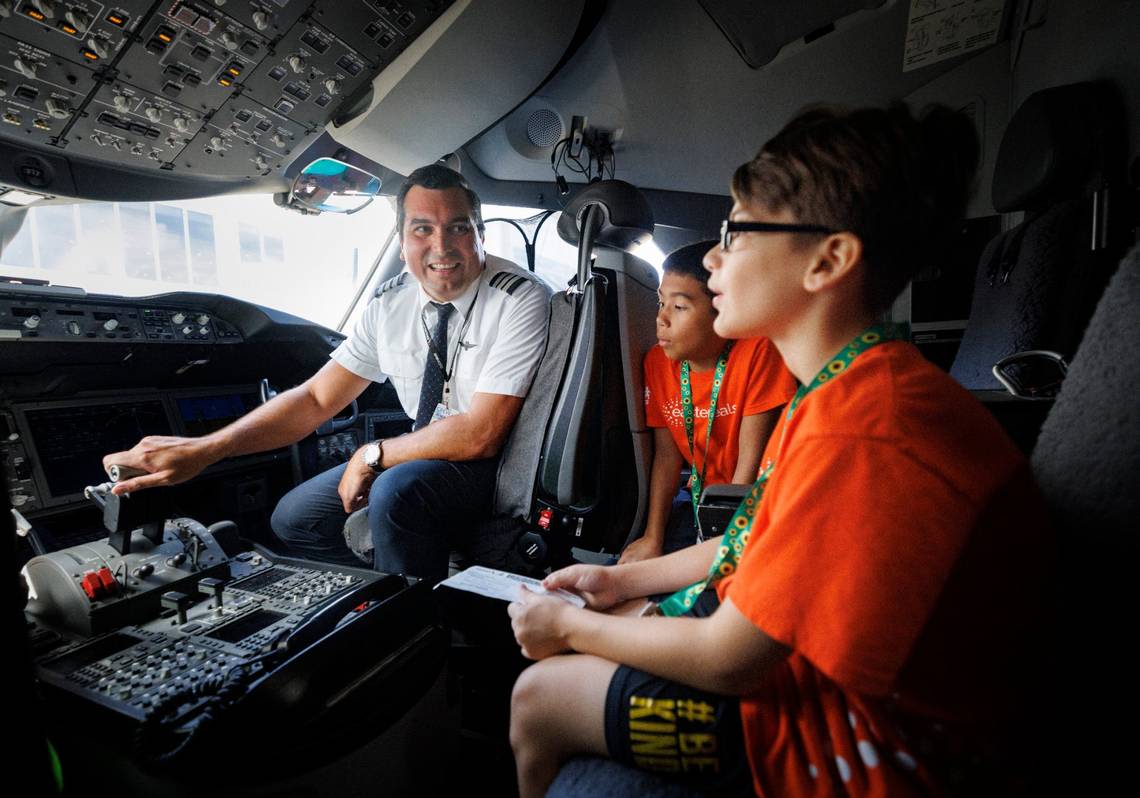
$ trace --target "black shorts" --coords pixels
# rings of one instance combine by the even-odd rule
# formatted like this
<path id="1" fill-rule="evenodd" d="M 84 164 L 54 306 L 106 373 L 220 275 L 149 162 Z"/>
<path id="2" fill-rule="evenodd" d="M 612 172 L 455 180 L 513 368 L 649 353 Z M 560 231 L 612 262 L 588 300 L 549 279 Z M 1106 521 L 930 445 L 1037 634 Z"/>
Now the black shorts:
<path id="1" fill-rule="evenodd" d="M 605 728 L 607 747 L 611 758 L 629 766 L 656 773 L 703 791 L 734 795 L 750 794 L 752 781 L 744 747 L 738 699 L 714 694 L 676 683 L 624 666 L 619 666 L 609 684 L 605 709 Z M 698 602 L 693 614 L 700 615 L 709 602 Z"/>

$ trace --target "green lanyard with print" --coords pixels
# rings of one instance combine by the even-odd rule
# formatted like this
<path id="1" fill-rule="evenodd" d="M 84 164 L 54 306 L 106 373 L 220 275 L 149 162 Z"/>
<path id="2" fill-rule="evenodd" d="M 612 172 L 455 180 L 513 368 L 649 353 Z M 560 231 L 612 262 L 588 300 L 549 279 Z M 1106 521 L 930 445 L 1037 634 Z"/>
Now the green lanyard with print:
<path id="1" fill-rule="evenodd" d="M 762 471 L 730 521 L 707 576 L 703 579 L 674 593 L 658 605 L 657 613 L 668 616 L 679 616 L 690 610 L 701 593 L 712 584 L 733 572 L 750 538 L 752 524 L 767 483 L 775 469 L 775 461 L 770 461 Z M 909 340 L 909 329 L 907 325 L 879 324 L 870 327 L 858 335 L 827 363 L 810 383 L 800 386 L 788 406 L 782 435 L 786 434 L 787 426 L 799 405 L 808 394 L 844 372 L 859 355 L 877 345 L 890 340 Z M 783 438 L 776 452 L 782 448 Z"/>
<path id="2" fill-rule="evenodd" d="M 690 363 L 687 359 L 681 364 L 680 379 L 683 418 L 687 440 L 694 468 L 692 479 L 691 492 L 694 520 L 699 531 L 697 511 L 703 489 L 709 454 L 709 450 L 719 394 L 733 342 L 729 341 L 723 349 L 718 359 L 713 378 L 708 419 L 706 430 L 705 458 L 698 472 L 696 468 L 696 453 L 694 437 L 694 417 L 695 413 L 692 395 L 690 372 Z"/>

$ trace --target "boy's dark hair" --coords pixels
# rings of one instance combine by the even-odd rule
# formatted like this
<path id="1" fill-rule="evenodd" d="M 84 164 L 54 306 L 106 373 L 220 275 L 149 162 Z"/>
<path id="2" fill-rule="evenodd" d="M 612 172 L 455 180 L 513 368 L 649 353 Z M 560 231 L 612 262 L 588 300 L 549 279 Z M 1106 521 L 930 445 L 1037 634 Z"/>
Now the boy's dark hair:
<path id="1" fill-rule="evenodd" d="M 402 238 L 405 215 L 405 198 L 411 188 L 417 186 L 433 190 L 444 190 L 452 188 L 461 188 L 467 198 L 478 230 L 483 231 L 484 226 L 481 214 L 481 201 L 460 173 L 442 164 L 432 164 L 415 169 L 407 178 L 397 194 L 397 230 Z"/>
<path id="2" fill-rule="evenodd" d="M 686 245 L 675 250 L 666 257 L 662 264 L 663 273 L 671 273 L 689 277 L 698 281 L 709 296 L 714 296 L 707 286 L 710 273 L 703 267 L 703 256 L 719 241 L 709 240 Z"/>
<path id="3" fill-rule="evenodd" d="M 964 115 L 936 105 L 917 120 L 902 103 L 884 109 L 848 110 L 828 107 L 814 108 L 800 113 L 760 150 L 755 158 L 738 168 L 732 179 L 732 193 L 738 201 L 762 205 L 771 211 L 790 210 L 798 222 L 818 224 L 856 234 L 863 244 L 868 306 L 877 313 L 886 309 L 910 279 L 940 253 L 957 230 L 965 207 L 979 151 L 973 126 Z"/>

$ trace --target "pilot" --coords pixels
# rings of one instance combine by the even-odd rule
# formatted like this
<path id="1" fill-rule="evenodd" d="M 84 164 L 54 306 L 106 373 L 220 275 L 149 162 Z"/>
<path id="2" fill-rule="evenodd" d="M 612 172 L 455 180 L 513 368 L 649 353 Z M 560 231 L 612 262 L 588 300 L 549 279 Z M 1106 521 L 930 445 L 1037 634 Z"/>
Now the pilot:
<path id="1" fill-rule="evenodd" d="M 375 569 L 437 580 L 446 576 L 450 548 L 464 548 L 477 559 L 492 561 L 509 543 L 471 537 L 479 519 L 489 515 L 500 450 L 515 421 L 538 365 L 545 342 L 550 290 L 530 272 L 485 252 L 480 200 L 460 174 L 439 164 L 415 169 L 397 194 L 397 221 L 405 272 L 383 284 L 350 335 L 313 377 L 217 432 L 198 438 L 146 437 L 128 451 L 107 455 L 103 463 L 127 465 L 149 473 L 118 483 L 115 493 L 183 482 L 223 458 L 280 448 L 303 438 L 350 403 L 374 381 L 391 380 L 404 410 L 416 422 L 410 434 L 364 444 L 348 461 L 297 486 L 280 500 L 271 520 L 273 532 L 299 556 L 348 565 L 361 564 L 345 543 L 343 528 L 348 514 L 367 505 Z"/>

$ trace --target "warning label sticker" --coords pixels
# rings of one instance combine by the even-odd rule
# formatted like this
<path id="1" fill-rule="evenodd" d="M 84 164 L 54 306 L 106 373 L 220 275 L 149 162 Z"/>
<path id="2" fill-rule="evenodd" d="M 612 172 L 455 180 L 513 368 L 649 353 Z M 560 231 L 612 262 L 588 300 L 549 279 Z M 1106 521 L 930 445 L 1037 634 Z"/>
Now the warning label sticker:
<path id="1" fill-rule="evenodd" d="M 983 48 L 997 41 L 1005 0 L 911 0 L 904 51 L 903 72 L 911 71 L 950 58 Z"/>

